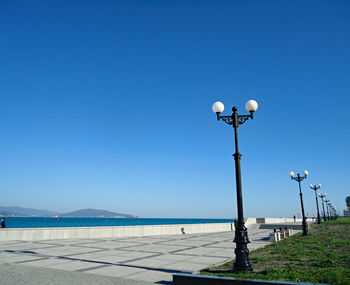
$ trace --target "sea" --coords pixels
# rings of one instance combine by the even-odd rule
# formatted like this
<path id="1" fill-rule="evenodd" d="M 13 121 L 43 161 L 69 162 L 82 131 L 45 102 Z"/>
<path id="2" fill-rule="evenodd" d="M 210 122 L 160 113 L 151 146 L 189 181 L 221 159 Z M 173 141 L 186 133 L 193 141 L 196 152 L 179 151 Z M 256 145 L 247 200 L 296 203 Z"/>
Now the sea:
<path id="1" fill-rule="evenodd" d="M 160 225 L 183 224 L 215 223 L 233 223 L 235 219 L 194 219 L 172 218 L 84 218 L 50 217 L 0 217 L 1 218 L 5 218 L 6 228 L 26 228 L 59 227 L 88 227 L 111 226 L 126 226 L 149 225 Z"/>

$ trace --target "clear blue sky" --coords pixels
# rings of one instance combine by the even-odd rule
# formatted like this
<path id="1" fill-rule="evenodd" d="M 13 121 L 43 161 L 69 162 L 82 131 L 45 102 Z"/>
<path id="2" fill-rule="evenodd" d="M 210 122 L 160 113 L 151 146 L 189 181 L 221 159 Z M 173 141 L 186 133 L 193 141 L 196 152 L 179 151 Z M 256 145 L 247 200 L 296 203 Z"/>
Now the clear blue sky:
<path id="1" fill-rule="evenodd" d="M 239 139 L 242 161 L 244 216 L 290 216 L 301 212 L 297 183 L 289 178 L 289 171 L 301 172 L 306 168 L 311 175 L 303 182 L 305 213 L 315 214 L 314 193 L 308 187 L 309 183 L 323 183 L 322 192 L 327 192 L 339 211 L 345 208 L 345 197 L 349 195 L 350 124 L 350 1 L 77 1 L 24 1 L 2 0 L 0 7 L 0 205 L 29 207 L 64 212 L 87 208 L 94 208 L 134 214 L 143 217 L 175 217 L 230 218 L 237 216 L 233 152 L 233 128 L 217 120 L 210 107 L 218 100 L 225 104 L 227 114 L 235 104 L 243 115 L 246 100 L 255 99 L 260 104 L 254 119 L 239 127 Z"/>

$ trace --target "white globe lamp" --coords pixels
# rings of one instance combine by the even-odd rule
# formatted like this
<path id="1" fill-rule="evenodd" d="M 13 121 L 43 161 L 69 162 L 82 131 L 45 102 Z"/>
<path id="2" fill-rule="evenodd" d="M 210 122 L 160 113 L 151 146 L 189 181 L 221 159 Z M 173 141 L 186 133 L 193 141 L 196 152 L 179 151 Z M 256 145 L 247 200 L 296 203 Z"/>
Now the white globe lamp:
<path id="1" fill-rule="evenodd" d="M 245 107 L 248 112 L 255 112 L 258 108 L 258 103 L 254 100 L 250 100 L 246 103 Z"/>
<path id="2" fill-rule="evenodd" d="M 219 102 L 215 102 L 212 106 L 212 109 L 214 113 L 219 114 L 221 114 L 224 110 L 224 105 L 223 103 L 218 101 Z"/>

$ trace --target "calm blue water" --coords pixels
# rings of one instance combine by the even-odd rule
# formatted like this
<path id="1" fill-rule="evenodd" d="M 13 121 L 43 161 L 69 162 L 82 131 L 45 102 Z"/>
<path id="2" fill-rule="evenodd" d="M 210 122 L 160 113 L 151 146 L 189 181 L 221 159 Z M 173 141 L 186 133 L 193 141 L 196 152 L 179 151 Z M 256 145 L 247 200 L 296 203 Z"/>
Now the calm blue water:
<path id="1" fill-rule="evenodd" d="M 211 223 L 232 223 L 235 221 L 232 219 L 180 219 L 172 218 L 174 219 L 160 218 L 135 218 L 131 219 L 127 218 L 66 218 L 32 217 L 5 217 L 6 225 L 7 228 L 26 228 L 49 227 L 86 227 L 109 226 L 124 226 L 147 225 L 183 224 Z"/>

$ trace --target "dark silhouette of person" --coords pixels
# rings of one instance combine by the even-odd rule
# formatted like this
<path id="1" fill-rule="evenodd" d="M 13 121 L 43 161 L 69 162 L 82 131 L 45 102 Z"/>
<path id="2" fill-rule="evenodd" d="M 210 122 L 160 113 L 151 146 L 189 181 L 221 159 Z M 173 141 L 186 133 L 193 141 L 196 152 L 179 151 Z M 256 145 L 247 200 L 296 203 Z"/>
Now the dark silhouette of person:
<path id="1" fill-rule="evenodd" d="M 1 228 L 6 228 L 6 225 L 5 220 L 6 219 L 2 218 L 1 223 Z"/>
<path id="2" fill-rule="evenodd" d="M 294 217 L 294 224 L 296 221 L 296 216 L 294 214 L 293 219 Z"/>

